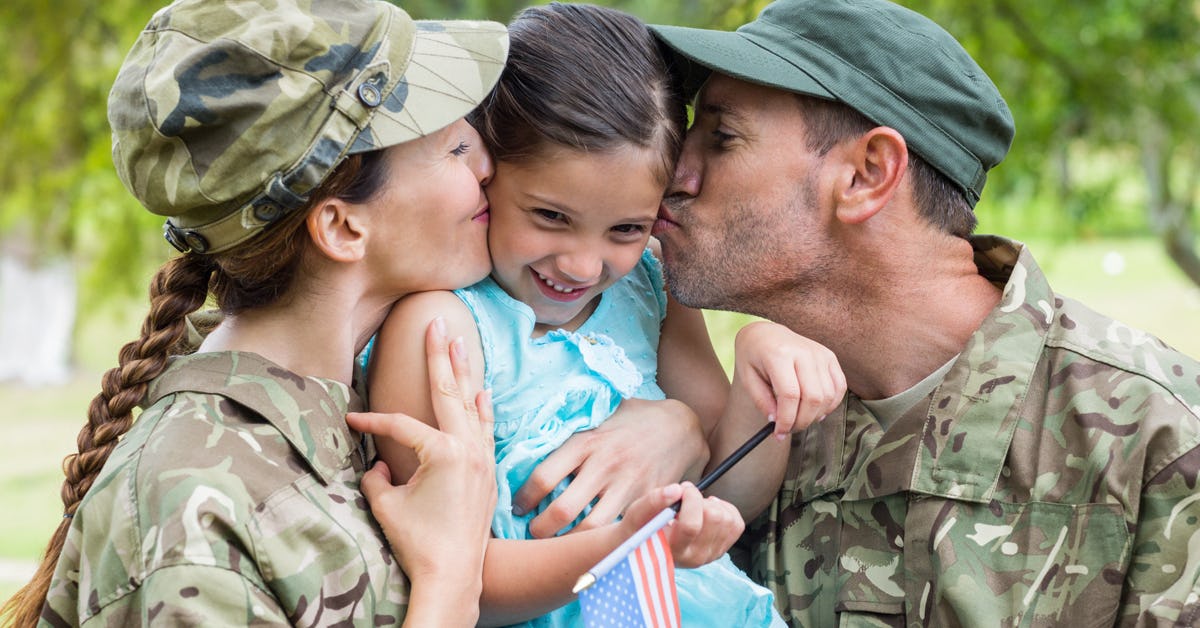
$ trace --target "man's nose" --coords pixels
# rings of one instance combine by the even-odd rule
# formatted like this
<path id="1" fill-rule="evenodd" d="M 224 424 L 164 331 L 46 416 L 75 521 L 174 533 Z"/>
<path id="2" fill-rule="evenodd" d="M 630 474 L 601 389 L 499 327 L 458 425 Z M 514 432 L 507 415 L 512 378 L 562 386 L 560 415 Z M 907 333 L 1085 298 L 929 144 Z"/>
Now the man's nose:
<path id="1" fill-rule="evenodd" d="M 696 197 L 699 193 L 701 177 L 696 161 L 689 153 L 686 148 L 677 161 L 671 182 L 666 191 L 666 197 Z"/>

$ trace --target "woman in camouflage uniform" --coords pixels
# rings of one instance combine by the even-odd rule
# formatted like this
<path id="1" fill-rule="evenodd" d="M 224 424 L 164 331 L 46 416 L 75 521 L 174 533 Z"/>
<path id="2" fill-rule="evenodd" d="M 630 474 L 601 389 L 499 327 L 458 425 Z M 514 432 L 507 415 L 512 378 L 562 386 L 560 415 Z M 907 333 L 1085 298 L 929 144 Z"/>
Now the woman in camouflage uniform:
<path id="1" fill-rule="evenodd" d="M 304 1 L 182 0 L 160 11 L 142 32 L 116 80 L 109 105 L 117 170 L 129 190 L 151 211 L 167 217 L 165 236 L 182 254 L 168 261 L 152 280 L 150 311 L 139 338 L 121 349 L 119 366 L 108 372 L 65 470 L 65 515 L 36 577 L 6 608 L 17 625 L 260 624 L 395 623 L 407 618 L 434 625 L 475 623 L 483 552 L 494 496 L 488 426 L 473 420 L 475 403 L 456 381 L 466 382 L 465 362 L 435 322 L 429 331 L 430 368 L 439 382 L 441 432 L 379 415 L 354 415 L 363 405 L 352 389 L 353 359 L 397 298 L 412 291 L 466 286 L 487 274 L 487 204 L 482 188 L 493 168 L 477 134 L 462 119 L 488 92 L 502 69 L 508 43 L 503 25 L 477 22 L 414 22 L 401 9 L 377 0 Z M 385 473 L 364 473 L 373 454 L 371 441 L 347 428 L 347 412 L 353 426 L 409 440 L 424 462 L 412 484 L 388 490 Z M 212 295 L 224 318 L 188 353 L 188 317 Z M 386 492 L 386 526 L 396 552 L 394 558 L 360 491 Z M 483 422 L 490 418 L 487 399 L 478 399 Z"/>

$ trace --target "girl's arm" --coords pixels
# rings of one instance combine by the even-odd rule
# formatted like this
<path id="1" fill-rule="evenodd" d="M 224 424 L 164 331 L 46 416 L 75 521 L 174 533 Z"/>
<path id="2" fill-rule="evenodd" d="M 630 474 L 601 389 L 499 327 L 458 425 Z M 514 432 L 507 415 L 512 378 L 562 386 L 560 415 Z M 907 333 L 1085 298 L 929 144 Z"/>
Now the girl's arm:
<path id="1" fill-rule="evenodd" d="M 753 519 L 772 501 L 785 473 L 790 446 L 788 434 L 805 428 L 835 409 L 842 401 L 846 388 L 845 379 L 835 356 L 825 347 L 778 324 L 762 321 L 746 325 L 738 332 L 735 342 L 735 361 L 733 385 L 727 410 L 709 439 L 714 464 L 727 456 L 769 420 L 776 422 L 775 439 L 767 439 L 709 488 L 709 493 L 727 499 L 736 505 L 747 520 Z"/>
<path id="2" fill-rule="evenodd" d="M 710 451 L 709 466 L 717 465 L 767 422 L 769 412 L 758 409 L 751 391 L 759 392 L 759 388 L 750 389 L 746 384 L 749 379 L 736 368 L 748 361 L 757 361 L 765 358 L 756 352 L 762 347 L 756 345 L 749 351 L 735 344 L 735 379 L 732 389 L 714 352 L 700 311 L 685 307 L 669 298 L 659 346 L 659 383 L 668 397 L 704 407 L 701 415 Z M 787 442 L 769 439 L 757 446 L 707 490 L 707 494 L 719 496 L 737 506 L 743 517 L 749 521 L 771 502 L 786 470 L 789 447 Z"/>
<path id="3" fill-rule="evenodd" d="M 481 599 L 481 625 L 503 625 L 521 622 L 546 613 L 573 600 L 572 588 L 577 579 L 664 508 L 682 498 L 683 503 L 677 516 L 667 527 L 667 536 L 677 568 L 695 568 L 723 555 L 742 533 L 744 524 L 735 507 L 715 498 L 704 498 L 693 484 L 673 484 L 650 492 L 630 505 L 621 521 L 588 530 L 548 539 L 528 540 L 490 540 L 485 558 L 483 595 Z"/>
<path id="4" fill-rule="evenodd" d="M 728 402 L 730 383 L 714 349 L 701 311 L 681 305 L 668 292 L 666 311 L 658 347 L 658 383 L 669 398 L 679 400 L 695 411 L 707 438 L 724 412 Z M 651 247 L 656 256 L 662 258 L 657 241 L 651 239 Z M 718 462 L 717 458 L 710 455 L 710 462 Z"/>
<path id="5" fill-rule="evenodd" d="M 461 351 L 469 367 L 465 382 L 473 392 L 481 390 L 483 381 L 483 360 L 481 343 L 474 320 L 466 306 L 452 292 L 436 291 L 409 295 L 395 304 L 377 335 L 368 369 L 368 392 L 370 409 L 374 412 L 399 412 L 409 415 L 436 427 L 430 375 L 425 356 L 424 330 L 436 319 L 440 319 L 452 351 Z M 389 466 L 394 483 L 404 483 L 416 471 L 417 460 L 412 450 L 386 438 L 376 438 L 378 456 Z"/>
<path id="6" fill-rule="evenodd" d="M 693 486 L 673 486 L 655 490 L 633 502 L 623 519 L 561 537 L 524 541 L 489 539 L 484 560 L 479 620 L 486 624 L 505 624 L 537 617 L 574 599 L 571 589 L 576 579 L 663 508 L 683 497 L 684 503 L 668 534 L 677 565 L 694 567 L 720 557 L 740 534 L 744 525 L 734 506 L 720 500 L 703 498 Z M 425 293 L 407 297 L 394 307 L 375 342 L 369 376 L 371 409 L 375 412 L 402 412 L 435 425 L 432 393 L 445 385 L 430 387 L 428 371 L 420 357 L 420 332 L 427 321 L 441 314 L 450 337 L 461 337 L 464 351 L 474 364 L 467 385 L 475 389 L 482 384 L 482 352 L 476 327 L 466 308 L 452 293 Z M 395 484 L 408 479 L 416 467 L 414 453 L 393 440 L 378 437 L 376 444 L 382 458 L 393 467 L 391 475 Z M 375 489 L 368 497 L 376 511 L 385 506 L 378 494 L 402 490 L 404 486 Z M 387 511 L 376 517 L 391 539 L 404 532 L 392 529 Z"/>
<path id="7" fill-rule="evenodd" d="M 430 324 L 425 336 L 427 359 L 423 361 L 433 383 L 430 394 L 437 429 L 403 414 L 349 413 L 346 418 L 350 427 L 407 448 L 413 453 L 419 465 L 406 484 L 394 487 L 386 464 L 381 462 L 364 474 L 360 486 L 411 584 L 405 626 L 473 626 L 479 617 L 478 603 L 483 584 L 483 564 L 496 497 L 492 412 L 487 392 L 472 394 L 468 365 L 463 355 L 451 349 L 440 321 Z"/>

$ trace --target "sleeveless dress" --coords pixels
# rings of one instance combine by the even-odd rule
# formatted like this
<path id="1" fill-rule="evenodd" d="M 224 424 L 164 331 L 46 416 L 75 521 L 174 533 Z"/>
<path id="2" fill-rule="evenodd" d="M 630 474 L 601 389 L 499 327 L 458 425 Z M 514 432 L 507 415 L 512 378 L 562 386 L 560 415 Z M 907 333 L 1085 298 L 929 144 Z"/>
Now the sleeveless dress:
<path id="1" fill-rule="evenodd" d="M 528 523 L 567 487 L 565 480 L 537 508 L 522 517 L 512 514 L 512 498 L 538 464 L 576 432 L 597 427 L 613 413 L 623 398 L 662 399 L 666 397 L 656 382 L 657 347 L 667 303 L 659 261 L 647 249 L 635 269 L 604 292 L 595 311 L 576 331 L 554 330 L 534 339 L 535 314 L 527 305 L 512 298 L 490 278 L 455 292 L 471 311 L 479 328 L 485 362 L 484 385 L 493 391 L 498 497 L 492 528 L 498 538 L 529 539 Z M 772 593 L 753 582 L 726 557 L 696 569 L 677 569 L 676 577 L 682 624 L 689 627 L 784 626 L 773 607 Z M 521 626 L 550 627 L 583 625 L 578 602 L 574 602 Z M 653 426 L 647 426 L 647 437 L 653 437 Z"/>

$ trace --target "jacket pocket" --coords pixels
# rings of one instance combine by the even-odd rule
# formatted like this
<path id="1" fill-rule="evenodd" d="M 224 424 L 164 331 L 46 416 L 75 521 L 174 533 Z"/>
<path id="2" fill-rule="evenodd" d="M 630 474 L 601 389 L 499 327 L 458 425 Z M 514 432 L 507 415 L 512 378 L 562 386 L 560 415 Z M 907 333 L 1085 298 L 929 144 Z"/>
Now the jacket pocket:
<path id="1" fill-rule="evenodd" d="M 1117 616 L 1125 568 L 1129 560 L 1130 538 L 1121 506 L 1113 504 L 1005 503 L 971 503 L 936 497 L 913 498 L 907 515 L 905 545 L 906 584 L 910 621 L 916 617 L 920 625 L 1079 626 L 1112 626 Z"/>

